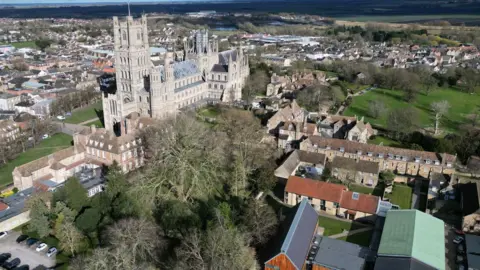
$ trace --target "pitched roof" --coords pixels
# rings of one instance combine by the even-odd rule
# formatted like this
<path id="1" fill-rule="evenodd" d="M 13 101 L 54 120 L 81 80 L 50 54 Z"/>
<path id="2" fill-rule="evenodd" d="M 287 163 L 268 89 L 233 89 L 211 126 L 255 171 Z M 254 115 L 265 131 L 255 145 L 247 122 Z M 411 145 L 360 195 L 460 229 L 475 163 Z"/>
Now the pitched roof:
<path id="1" fill-rule="evenodd" d="M 346 187 L 342 185 L 339 185 L 311 179 L 294 176 L 289 176 L 285 190 L 287 192 L 288 192 L 306 196 L 319 199 L 333 202 L 340 203 L 341 197 L 344 190 L 346 190 Z"/>
<path id="2" fill-rule="evenodd" d="M 311 152 L 308 152 L 300 150 L 294 150 L 290 155 L 283 163 L 282 165 L 277 168 L 274 172 L 275 176 L 286 179 L 291 175 L 300 162 L 304 162 L 317 165 L 325 165 L 326 156 L 323 154 Z"/>
<path id="3" fill-rule="evenodd" d="M 468 269 L 480 269 L 480 256 L 478 255 L 480 252 L 480 236 L 476 235 L 469 234 L 465 234 L 465 239 L 467 255 Z"/>
<path id="4" fill-rule="evenodd" d="M 369 253 L 369 249 L 358 245 L 336 239 L 320 236 L 316 236 L 315 242 L 318 242 L 318 250 L 313 261 L 313 264 L 324 266 L 328 269 L 333 269 L 354 270 L 363 269 L 365 264 L 365 258 Z"/>
<path id="5" fill-rule="evenodd" d="M 393 270 L 403 270 L 407 269 L 412 270 L 436 270 L 436 268 L 423 263 L 413 258 L 397 257 L 387 257 L 381 256 L 376 259 L 375 264 L 375 270 L 382 270 L 386 269 Z"/>
<path id="6" fill-rule="evenodd" d="M 305 198 L 300 204 L 286 237 L 281 248 L 281 252 L 287 255 L 291 262 L 300 270 L 303 266 L 309 250 L 313 235 L 314 235 L 318 220 L 318 215 L 316 212 Z"/>
<path id="7" fill-rule="evenodd" d="M 10 207 L 6 204 L 0 201 L 0 211 L 3 211 L 9 208 Z"/>
<path id="8" fill-rule="evenodd" d="M 75 149 L 73 146 L 68 148 L 58 151 L 48 156 L 45 156 L 36 160 L 22 165 L 15 168 L 15 170 L 19 172 L 24 177 L 32 175 L 32 173 L 38 170 L 49 166 L 49 158 L 51 162 L 50 166 L 54 164 L 55 162 L 59 162 L 65 159 L 74 155 L 75 153 Z M 54 169 L 59 166 L 56 165 L 51 168 Z M 79 147 L 81 146 L 76 146 Z"/>
<path id="9" fill-rule="evenodd" d="M 338 150 L 342 148 L 344 152 L 357 154 L 360 150 L 364 156 L 371 152 L 373 156 L 378 156 L 378 154 L 383 154 L 384 159 L 389 159 L 388 154 L 390 154 L 394 157 L 405 157 L 406 161 L 413 162 L 417 156 L 418 157 L 424 160 L 428 159 L 432 161 L 438 160 L 444 163 L 448 162 L 452 163 L 456 160 L 456 156 L 448 154 L 440 155 L 433 152 L 421 151 L 376 145 L 359 143 L 357 142 L 339 139 L 327 138 L 319 136 L 310 136 L 305 142 L 310 144 L 319 148 L 325 148 L 330 147 L 331 149 Z"/>
<path id="10" fill-rule="evenodd" d="M 390 210 L 387 214 L 383 231 L 378 252 L 379 256 L 411 257 L 435 268 L 441 270 L 445 269 L 445 264 L 444 223 L 439 219 L 417 210 Z"/>
<path id="11" fill-rule="evenodd" d="M 355 160 L 355 159 L 338 156 L 336 156 L 333 161 L 332 164 L 332 168 L 339 168 L 354 171 L 372 173 L 377 174 L 379 171 L 379 162 L 368 161 L 362 160 Z"/>
<path id="12" fill-rule="evenodd" d="M 358 193 L 350 191 L 343 191 L 340 202 L 340 207 L 365 213 L 376 214 L 377 209 L 380 198 L 376 196 Z M 354 197 L 354 193 L 356 194 Z"/>
<path id="13" fill-rule="evenodd" d="M 228 72 L 228 65 L 214 64 L 214 65 L 211 70 L 213 72 Z"/>

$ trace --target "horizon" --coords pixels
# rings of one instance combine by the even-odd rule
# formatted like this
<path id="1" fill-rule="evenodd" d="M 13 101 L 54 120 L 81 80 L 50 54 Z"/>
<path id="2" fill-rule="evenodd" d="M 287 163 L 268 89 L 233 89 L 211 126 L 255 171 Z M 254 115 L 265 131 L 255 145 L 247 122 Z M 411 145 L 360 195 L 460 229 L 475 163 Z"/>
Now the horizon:
<path id="1" fill-rule="evenodd" d="M 105 3 L 106 4 L 119 3 L 119 4 L 123 3 L 127 4 L 128 0 L 104 0 L 100 1 L 90 0 L 4 0 L 0 2 L 0 5 L 4 5 L 9 4 L 7 5 L 22 4 L 30 4 L 34 5 L 43 4 L 69 4 L 73 5 L 78 4 L 101 4 Z M 139 3 L 155 3 L 176 2 L 185 2 L 185 0 L 130 0 L 130 4 Z M 201 2 L 206 0 L 186 0 L 189 2 Z M 214 2 L 219 0 L 211 0 L 206 2 Z"/>

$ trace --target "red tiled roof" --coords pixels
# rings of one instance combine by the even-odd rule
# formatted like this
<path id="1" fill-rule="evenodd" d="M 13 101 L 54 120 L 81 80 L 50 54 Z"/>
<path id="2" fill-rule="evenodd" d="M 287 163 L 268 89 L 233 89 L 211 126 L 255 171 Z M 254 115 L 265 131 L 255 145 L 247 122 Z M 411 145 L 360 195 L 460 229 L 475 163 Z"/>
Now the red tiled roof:
<path id="1" fill-rule="evenodd" d="M 345 186 L 341 185 L 334 184 L 311 179 L 294 176 L 289 176 L 285 190 L 287 192 L 323 200 L 333 202 L 340 203 L 342 192 L 347 189 Z"/>
<path id="2" fill-rule="evenodd" d="M 10 207 L 8 205 L 2 202 L 0 202 L 0 211 L 2 211 L 7 209 Z"/>
<path id="3" fill-rule="evenodd" d="M 85 163 L 85 160 L 83 159 L 66 166 L 66 170 L 69 170 L 78 166 Z"/>
<path id="4" fill-rule="evenodd" d="M 363 194 L 358 194 L 358 199 L 353 199 L 353 193 L 355 192 L 349 191 L 344 191 L 341 197 L 340 203 L 340 207 L 351 210 L 359 211 L 365 213 L 375 214 L 378 206 L 379 197 L 371 195 Z"/>

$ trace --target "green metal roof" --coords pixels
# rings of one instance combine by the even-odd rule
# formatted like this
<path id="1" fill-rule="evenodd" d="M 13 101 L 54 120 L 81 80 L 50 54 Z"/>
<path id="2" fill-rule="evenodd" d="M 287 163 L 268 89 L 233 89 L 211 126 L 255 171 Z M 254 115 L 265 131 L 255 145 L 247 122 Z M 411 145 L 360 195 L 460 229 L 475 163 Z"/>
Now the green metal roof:
<path id="1" fill-rule="evenodd" d="M 445 270 L 445 247 L 444 240 L 445 238 L 443 221 L 427 214 L 416 210 L 390 210 L 387 214 L 379 248 L 378 255 L 391 256 L 412 257 L 428 265 L 441 270 Z"/>

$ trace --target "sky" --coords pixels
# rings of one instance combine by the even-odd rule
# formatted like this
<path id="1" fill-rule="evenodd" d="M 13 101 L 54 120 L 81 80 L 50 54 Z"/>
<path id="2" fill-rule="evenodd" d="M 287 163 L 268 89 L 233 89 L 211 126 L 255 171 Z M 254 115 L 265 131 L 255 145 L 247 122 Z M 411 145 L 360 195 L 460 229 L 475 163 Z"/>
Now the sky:
<path id="1" fill-rule="evenodd" d="M 64 4 L 69 3 L 67 4 L 89 3 L 93 3 L 97 4 L 106 3 L 110 3 L 115 2 L 113 3 L 125 2 L 125 3 L 129 0 L 0 0 L 0 5 L 3 4 L 49 4 L 53 3 L 58 4 Z M 131 3 L 140 2 L 165 2 L 170 1 L 168 2 L 182 1 L 180 0 L 130 0 Z"/>

